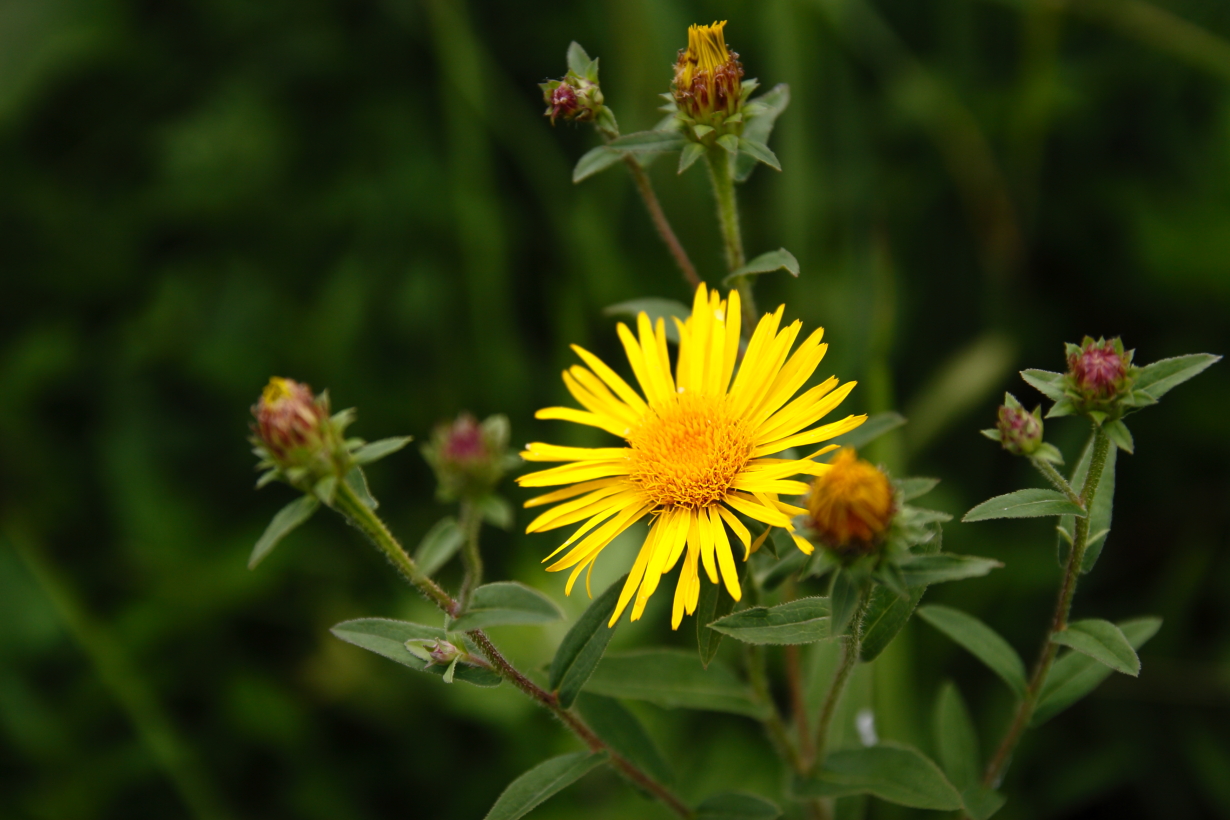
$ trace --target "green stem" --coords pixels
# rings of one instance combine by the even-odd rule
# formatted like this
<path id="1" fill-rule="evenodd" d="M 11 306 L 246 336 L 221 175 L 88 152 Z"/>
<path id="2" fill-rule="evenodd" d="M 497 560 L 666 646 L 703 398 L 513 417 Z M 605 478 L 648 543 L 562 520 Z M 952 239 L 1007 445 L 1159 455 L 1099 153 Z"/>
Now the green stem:
<path id="1" fill-rule="evenodd" d="M 864 587 L 855 614 L 850 626 L 850 632 L 843 642 L 842 656 L 827 693 L 821 712 L 816 736 L 815 753 L 811 768 L 818 769 L 823 766 L 827 752 L 827 746 L 832 723 L 840 698 L 857 663 L 861 650 L 863 620 L 870 598 L 870 590 Z"/>
<path id="2" fill-rule="evenodd" d="M 465 538 L 462 550 L 462 556 L 465 572 L 459 597 L 461 611 L 468 609 L 471 596 L 476 588 L 482 584 L 483 565 L 479 543 L 479 538 L 482 522 L 482 515 L 479 507 L 473 500 L 467 499 L 461 502 L 460 516 L 461 524 Z"/>
<path id="3" fill-rule="evenodd" d="M 679 268 L 690 289 L 694 291 L 701 283 L 701 279 L 681 243 L 672 228 L 653 189 L 651 182 L 646 172 L 632 155 L 625 154 L 624 161 L 632 176 L 638 191 L 662 240 Z"/>
<path id="4" fill-rule="evenodd" d="M 745 265 L 745 260 L 730 157 L 727 151 L 718 145 L 707 149 L 706 158 L 717 207 L 718 219 L 724 242 L 728 271 L 732 274 Z M 731 287 L 739 292 L 742 305 L 744 334 L 749 336 L 754 329 L 758 314 L 753 295 L 751 277 L 739 276 L 732 280 Z"/>
<path id="5" fill-rule="evenodd" d="M 476 644 L 491 664 L 493 669 L 516 688 L 549 710 L 593 752 L 607 751 L 612 766 L 642 789 L 653 795 L 682 818 L 692 820 L 692 811 L 682 800 L 611 748 L 574 713 L 560 704 L 556 695 L 537 685 L 508 661 L 480 628 L 466 633 Z M 334 507 L 364 533 L 389 559 L 404 577 L 447 614 L 454 617 L 462 611 L 461 605 L 424 574 L 392 535 L 382 520 L 356 496 L 347 484 L 340 482 Z"/>
<path id="6" fill-rule="evenodd" d="M 1075 533 L 1065 570 L 1050 628 L 1030 678 L 1025 696 L 1019 704 L 1013 720 L 984 773 L 983 784 L 988 787 L 995 788 L 1002 779 L 1013 753 L 1032 717 L 1059 647 L 1051 640 L 1054 635 L 1066 629 L 1072 603 L 1088 543 L 1090 522 L 1086 515 L 1076 519 Z M 1109 451 L 1110 441 L 1101 427 L 1095 427 L 1095 436 L 1089 469 L 1080 494 L 1074 501 L 1089 510 L 1104 469 Z"/>
<path id="7" fill-rule="evenodd" d="M 762 720 L 777 754 L 793 768 L 797 771 L 802 771 L 802 761 L 788 734 L 782 716 L 771 694 L 768 683 L 766 657 L 762 646 L 752 644 L 743 644 L 749 679 L 755 698 L 767 709 L 767 716 Z"/>
<path id="8" fill-rule="evenodd" d="M 1074 504 L 1083 505 L 1080 497 L 1072 488 L 1068 481 L 1056 470 L 1052 464 L 1035 456 L 1031 456 L 1030 460 L 1034 467 Z"/>

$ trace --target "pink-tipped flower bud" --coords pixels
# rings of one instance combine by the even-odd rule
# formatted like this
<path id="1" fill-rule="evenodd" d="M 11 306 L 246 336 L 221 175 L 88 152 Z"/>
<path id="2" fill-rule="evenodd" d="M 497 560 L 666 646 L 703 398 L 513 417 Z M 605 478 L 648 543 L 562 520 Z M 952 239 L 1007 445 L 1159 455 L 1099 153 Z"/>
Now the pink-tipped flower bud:
<path id="1" fill-rule="evenodd" d="M 343 441 L 342 428 L 346 422 L 335 421 L 331 416 L 327 394 L 315 395 L 308 385 L 284 378 L 272 377 L 252 411 L 256 419 L 252 426 L 254 435 L 252 440 L 262 461 L 259 467 L 272 469 L 272 477 L 280 478 L 307 492 L 321 479 L 330 476 L 342 477 L 349 466 L 349 456 Z"/>
<path id="2" fill-rule="evenodd" d="M 549 106 L 543 114 L 551 119 L 552 126 L 559 117 L 568 121 L 590 122 L 604 118 L 604 97 L 598 83 L 569 70 L 564 78 L 540 84 L 543 94 L 544 102 Z"/>
<path id="3" fill-rule="evenodd" d="M 504 475 L 510 461 L 507 451 L 509 429 L 506 417 L 497 415 L 484 420 L 481 424 L 470 414 L 462 413 L 455 421 L 437 426 L 429 444 L 423 447 L 422 453 L 437 475 L 439 498 L 449 501 L 465 498 L 477 498 L 489 493 Z"/>
<path id="4" fill-rule="evenodd" d="M 1132 365 L 1133 351 L 1125 351 L 1120 338 L 1094 340 L 1086 335 L 1080 346 L 1067 344 L 1068 372 L 1065 379 L 1065 391 L 1077 412 L 1102 414 L 1111 418 L 1117 418 L 1122 414 L 1121 401 L 1130 394 L 1138 369 Z"/>
<path id="5" fill-rule="evenodd" d="M 1038 451 L 1043 442 L 1043 425 L 1040 405 L 1032 412 L 1027 411 L 1011 394 L 1006 394 L 1006 404 L 999 408 L 997 428 L 1002 446 L 1009 452 L 1018 455 L 1030 455 Z"/>
<path id="6" fill-rule="evenodd" d="M 413 639 L 405 642 L 406 649 L 430 666 L 434 665 L 447 666 L 457 659 L 465 660 L 469 657 L 468 653 L 446 640 L 434 639 Z"/>

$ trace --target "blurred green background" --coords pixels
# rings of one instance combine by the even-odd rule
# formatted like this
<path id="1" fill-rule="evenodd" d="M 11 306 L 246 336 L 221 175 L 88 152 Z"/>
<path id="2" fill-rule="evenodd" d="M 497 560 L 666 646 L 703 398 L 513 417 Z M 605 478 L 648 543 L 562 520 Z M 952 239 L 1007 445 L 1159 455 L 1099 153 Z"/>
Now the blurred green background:
<path id="1" fill-rule="evenodd" d="M 1040 479 L 981 437 L 1005 388 L 1032 405 L 1041 398 L 1014 374 L 1023 367 L 1062 369 L 1062 341 L 1121 333 L 1140 361 L 1230 347 L 1230 4 L 1217 0 L 778 0 L 526 2 L 279 0 L 4 0 L 0 6 L 0 813 L 4 818 L 480 818 L 509 780 L 546 756 L 578 748 L 563 729 L 512 691 L 443 685 L 334 640 L 327 627 L 353 616 L 436 617 L 337 517 L 318 516 L 253 573 L 244 568 L 251 544 L 292 493 L 280 485 L 253 493 L 247 410 L 270 374 L 294 376 L 359 409 L 358 436 L 426 435 L 461 409 L 511 416 L 515 440 L 582 441 L 568 425 L 532 420 L 534 408 L 568 400 L 559 378 L 574 341 L 621 362 L 606 305 L 639 296 L 689 297 L 620 168 L 573 187 L 570 165 L 596 141 L 590 129 L 548 126 L 535 83 L 562 73 L 570 39 L 601 58 L 603 86 L 625 132 L 651 127 L 687 24 L 722 19 L 750 77 L 791 84 L 793 99 L 772 140 L 786 172 L 760 168 L 740 194 L 749 254 L 784 246 L 801 260 L 802 277 L 763 277 L 759 300 L 827 330 L 829 371 L 862 382 L 844 407 L 853 412 L 900 409 L 912 422 L 870 452 L 896 471 L 944 478 L 930 502 L 951 512 Z M 1139 680 L 1117 678 L 1025 740 L 1008 778 L 1005 818 L 1230 817 L 1229 380 L 1223 363 L 1136 419 L 1137 455 L 1121 459 L 1114 531 L 1073 612 L 1078 617 L 1164 616 Z M 1050 523 L 949 524 L 948 548 L 1002 558 L 1006 569 L 928 595 L 980 614 L 1032 660 L 1059 578 Z M 859 686 L 876 705 L 880 733 L 929 747 L 930 706 L 940 679 L 955 677 L 981 721 L 985 747 L 1000 733 L 1010 703 L 994 677 L 927 626 L 913 623 Z M 676 768 L 676 789 L 690 800 L 731 786 L 775 794 L 780 778 L 758 727 L 739 717 L 636 708 Z M 663 204 L 705 277 L 716 283 L 723 263 L 704 173 L 677 178 L 670 158 L 651 168 Z M 426 465 L 410 450 L 369 470 L 387 518 L 410 546 L 442 515 Z M 533 817 L 667 817 L 605 771 L 546 803 Z M 563 580 L 538 568 L 557 538 L 488 532 L 489 579 L 517 577 L 563 601 Z M 529 669 L 545 664 L 567 625 L 495 629 L 495 638 Z M 661 595 L 640 624 L 621 628 L 616 644 L 689 642 L 692 622 L 671 636 Z M 1047 425 L 1072 459 L 1084 433 L 1077 420 Z M 595 574 L 595 591 L 623 571 L 615 548 Z"/>

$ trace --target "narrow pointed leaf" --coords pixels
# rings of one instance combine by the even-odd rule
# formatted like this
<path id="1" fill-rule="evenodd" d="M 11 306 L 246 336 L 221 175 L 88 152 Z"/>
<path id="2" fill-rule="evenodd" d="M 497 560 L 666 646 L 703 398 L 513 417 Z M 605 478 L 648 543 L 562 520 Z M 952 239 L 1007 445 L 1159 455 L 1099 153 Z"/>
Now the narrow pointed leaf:
<path id="1" fill-rule="evenodd" d="M 867 794 L 889 802 L 914 808 L 951 811 L 964 807 L 961 795 L 935 763 L 917 750 L 907 746 L 891 743 L 883 743 L 876 746 L 836 751 L 828 757 L 821 771 L 813 778 L 795 780 L 794 794 L 805 797 L 842 797 L 857 794 Z"/>
<path id="2" fill-rule="evenodd" d="M 867 662 L 873 660 L 886 648 L 906 624 L 914 612 L 925 592 L 926 587 L 912 588 L 910 598 L 905 601 L 885 588 L 877 587 L 872 590 L 870 599 L 863 621 L 863 634 L 860 652 L 860 661 Z M 922 545 L 918 554 L 933 554 L 939 552 L 942 546 L 942 530 L 936 526 L 936 533 L 931 541 Z"/>
<path id="3" fill-rule="evenodd" d="M 482 586 L 475 590 L 468 609 L 448 626 L 450 630 L 460 632 L 500 625 L 525 625 L 545 623 L 561 619 L 563 614 L 555 603 L 542 593 L 518 582 L 498 582 Z"/>
<path id="4" fill-rule="evenodd" d="M 617 753 L 630 760 L 659 782 L 668 783 L 673 780 L 673 772 L 637 717 L 618 700 L 584 691 L 576 700 L 576 707 L 588 726 Z"/>
<path id="5" fill-rule="evenodd" d="M 1159 399 L 1175 387 L 1199 374 L 1223 357 L 1211 354 L 1201 353 L 1160 360 L 1140 369 L 1133 389 L 1145 391 L 1154 401 Z"/>
<path id="6" fill-rule="evenodd" d="M 494 494 L 488 494 L 480 499 L 477 503 L 483 520 L 489 524 L 505 530 L 511 529 L 515 515 L 512 505 L 504 497 Z"/>
<path id="7" fill-rule="evenodd" d="M 414 560 L 425 575 L 432 576 L 454 556 L 465 541 L 465 534 L 453 517 L 446 517 L 438 522 L 426 533 L 415 551 Z"/>
<path id="8" fill-rule="evenodd" d="M 767 252 L 756 257 L 746 264 L 734 271 L 723 280 L 723 284 L 729 287 L 739 278 L 754 275 L 774 272 L 778 270 L 786 270 L 797 278 L 800 272 L 799 264 L 793 254 L 783 248 Z"/>
<path id="9" fill-rule="evenodd" d="M 364 504 L 371 509 L 375 510 L 379 506 L 377 501 L 371 493 L 365 474 L 361 468 L 356 466 L 347 473 L 344 479 L 345 483 L 350 487 L 360 500 Z"/>
<path id="10" fill-rule="evenodd" d="M 940 583 L 982 576 L 997 568 L 1002 568 L 1003 564 L 995 559 L 946 553 L 925 555 L 914 555 L 902 561 L 899 565 L 908 587 L 924 586 Z"/>
<path id="11" fill-rule="evenodd" d="M 702 581 L 695 618 L 696 622 L 698 650 L 702 665 L 706 668 L 715 656 L 724 636 L 721 632 L 709 629 L 707 625 L 728 615 L 733 609 L 735 602 L 723 584 L 713 584 Z M 740 562 L 736 565 L 741 588 L 749 566 L 749 562 Z"/>
<path id="12" fill-rule="evenodd" d="M 682 149 L 685 139 L 678 131 L 668 130 L 655 130 L 638 132 L 626 135 L 611 141 L 606 146 L 615 151 L 633 154 L 656 153 L 663 153 Z"/>
<path id="13" fill-rule="evenodd" d="M 591 149 L 579 159 L 573 170 L 572 181 L 578 183 L 604 170 L 622 160 L 623 156 L 620 152 L 612 149 L 607 144 Z"/>
<path id="14" fill-rule="evenodd" d="M 848 447 L 861 448 L 882 435 L 906 424 L 906 418 L 898 413 L 889 411 L 872 415 L 858 427 L 848 433 L 835 437 L 826 443 L 831 444 L 836 444 L 842 447 Z"/>
<path id="15" fill-rule="evenodd" d="M 1130 431 L 1121 419 L 1105 423 L 1104 429 L 1108 437 L 1117 448 L 1131 454 L 1134 452 L 1134 442 Z"/>
<path id="16" fill-rule="evenodd" d="M 980 620 L 962 611 L 941 605 L 929 605 L 918 610 L 919 616 L 945 634 L 980 660 L 1006 683 L 1018 697 L 1023 697 L 1026 689 L 1025 668 L 1020 656 L 1000 635 Z"/>
<path id="17" fill-rule="evenodd" d="M 741 135 L 746 139 L 767 145 L 777 118 L 785 109 L 791 100 L 788 85 L 779 84 L 762 95 L 750 100 L 744 108 L 745 124 Z M 741 183 L 746 181 L 758 163 L 755 157 L 741 152 L 735 163 L 735 180 Z"/>
<path id="18" fill-rule="evenodd" d="M 964 809 L 970 820 L 987 820 L 999 811 L 1006 803 L 1006 798 L 1002 794 L 991 789 L 980 785 L 975 785 L 966 789 L 962 794 Z"/>
<path id="19" fill-rule="evenodd" d="M 486 816 L 484 820 L 516 820 L 524 816 L 560 791 L 578 780 L 594 768 L 607 760 L 608 755 L 604 753 L 575 752 L 550 759 L 533 768 L 509 784 Z"/>
<path id="20" fill-rule="evenodd" d="M 559 645 L 551 665 L 549 675 L 549 687 L 557 693 L 562 706 L 569 707 L 598 664 L 615 630 L 607 625 L 616 605 L 627 575 L 625 574 L 594 600 L 569 631 Z"/>
<path id="21" fill-rule="evenodd" d="M 591 61 L 591 59 L 583 47 L 575 41 L 572 41 L 568 47 L 566 57 L 568 70 L 580 76 L 584 76 L 585 72 Z"/>
<path id="22" fill-rule="evenodd" d="M 275 514 L 255 546 L 248 562 L 248 568 L 253 569 L 269 554 L 286 535 L 309 519 L 319 507 L 319 500 L 314 496 L 304 495 L 288 504 Z"/>
<path id="23" fill-rule="evenodd" d="M 738 143 L 740 154 L 746 154 L 776 170 L 781 171 L 780 162 L 773 151 L 764 143 L 740 137 Z"/>
<path id="24" fill-rule="evenodd" d="M 413 669 L 443 676 L 448 668 L 442 665 L 429 664 L 410 652 L 404 644 L 409 640 L 449 640 L 444 630 L 404 621 L 376 618 L 364 618 L 339 623 L 331 629 L 332 634 L 344 641 L 360 647 Z M 498 686 L 502 679 L 489 668 L 460 663 L 454 668 L 454 678 L 479 686 L 488 687 Z M 466 649 L 472 654 L 478 651 L 467 642 Z"/>
<path id="25" fill-rule="evenodd" d="M 769 608 L 763 607 L 752 607 L 727 616 L 710 624 L 708 628 L 728 635 L 745 643 L 760 644 L 790 645 L 811 643 L 829 638 L 829 599 L 820 597 L 807 597 Z"/>
<path id="26" fill-rule="evenodd" d="M 900 493 L 903 501 L 911 501 L 928 493 L 940 483 L 940 478 L 915 477 L 911 478 L 900 479 L 895 482 L 897 489 Z"/>
<path id="27" fill-rule="evenodd" d="M 1113 502 L 1116 483 L 1116 472 L 1118 448 L 1109 448 L 1098 488 L 1090 505 L 1089 538 L 1082 564 L 1081 573 L 1088 573 L 1095 565 L 1105 544 L 1112 525 Z M 1071 485 L 1079 491 L 1086 479 L 1092 452 L 1093 437 L 1091 436 L 1072 474 Z M 1066 559 L 1066 552 L 1073 539 L 1075 530 L 1075 517 L 1065 516 L 1060 519 L 1060 527 L 1066 535 L 1066 544 L 1061 544 L 1061 565 Z"/>
<path id="28" fill-rule="evenodd" d="M 1041 693 L 1032 721 L 1032 725 L 1039 725 L 1065 709 L 1091 692 L 1113 672 L 1110 668 L 1080 652 L 1068 652 L 1057 659 L 1053 666 Z M 1134 650 L 1139 650 L 1160 628 L 1162 620 L 1153 616 L 1120 622 L 1117 626 Z"/>
<path id="29" fill-rule="evenodd" d="M 1064 374 L 1036 369 L 1021 370 L 1021 377 L 1032 386 L 1054 401 L 1061 401 L 1065 396 L 1063 386 Z"/>
<path id="30" fill-rule="evenodd" d="M 667 649 L 650 649 L 631 652 L 606 655 L 585 686 L 586 691 L 611 697 L 641 700 L 670 708 L 678 707 L 732 713 L 761 718 L 766 714 L 765 707 L 754 702 L 747 687 L 720 663 L 711 663 L 707 670 L 693 653 Z"/>
<path id="31" fill-rule="evenodd" d="M 1107 621 L 1099 619 L 1088 619 L 1070 623 L 1065 630 L 1055 634 L 1051 638 L 1052 642 L 1069 647 L 1094 659 L 1116 671 L 1135 677 L 1139 675 L 1140 661 L 1134 649 L 1119 627 Z"/>
<path id="32" fill-rule="evenodd" d="M 757 795 L 735 792 L 729 792 L 711 796 L 698 805 L 693 816 L 697 820 L 774 820 L 781 816 L 781 810 L 773 803 Z"/>
<path id="33" fill-rule="evenodd" d="M 963 523 L 996 519 L 1037 517 L 1069 514 L 1084 517 L 1086 512 L 1057 491 L 1046 489 L 1026 489 L 992 498 L 974 507 L 962 519 Z"/>
<path id="34" fill-rule="evenodd" d="M 392 437 L 365 444 L 354 451 L 351 455 L 355 463 L 361 465 L 371 463 L 386 457 L 404 448 L 414 439 L 410 436 L 403 437 Z"/>
<path id="35" fill-rule="evenodd" d="M 933 728 L 939 761 L 949 780 L 959 789 L 965 790 L 977 785 L 981 774 L 981 762 L 976 731 L 970 714 L 956 686 L 949 680 L 942 685 L 936 702 L 933 718 Z"/>
<path id="36" fill-rule="evenodd" d="M 652 325 L 656 326 L 659 317 L 664 319 L 664 328 L 667 339 L 678 344 L 678 330 L 672 317 L 677 317 L 682 321 L 691 316 L 691 309 L 679 301 L 661 298 L 648 297 L 628 301 L 609 306 L 603 309 L 604 316 L 626 316 L 635 318 L 639 313 L 644 312 Z"/>
<path id="37" fill-rule="evenodd" d="M 829 623 L 830 633 L 829 637 L 837 637 L 846 634 L 858 604 L 862 589 L 849 571 L 842 570 L 835 573 L 831 587 L 829 597 L 831 610 Z"/>
<path id="38" fill-rule="evenodd" d="M 695 163 L 698 159 L 704 155 L 705 151 L 704 146 L 698 143 L 690 142 L 683 147 L 681 153 L 677 173 L 682 174 Z"/>

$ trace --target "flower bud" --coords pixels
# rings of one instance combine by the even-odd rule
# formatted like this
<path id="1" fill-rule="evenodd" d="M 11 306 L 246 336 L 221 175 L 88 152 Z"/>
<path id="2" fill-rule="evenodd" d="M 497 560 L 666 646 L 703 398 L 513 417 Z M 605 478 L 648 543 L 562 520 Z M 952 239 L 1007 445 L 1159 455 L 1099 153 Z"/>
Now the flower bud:
<path id="1" fill-rule="evenodd" d="M 423 447 L 423 455 L 436 473 L 439 497 L 446 501 L 479 497 L 491 491 L 503 476 L 508 466 L 509 458 L 507 453 L 508 425 L 507 419 L 500 415 L 489 417 L 480 424 L 469 413 L 462 413 L 455 421 L 437 426 L 429 444 Z"/>
<path id="2" fill-rule="evenodd" d="M 559 117 L 569 121 L 589 122 L 602 119 L 605 111 L 604 97 L 598 83 L 570 71 L 563 78 L 540 84 L 544 100 L 548 107 L 544 114 L 550 118 L 553 126 Z"/>
<path id="3" fill-rule="evenodd" d="M 432 639 L 412 639 L 405 642 L 406 649 L 430 666 L 435 665 L 446 666 L 458 659 L 465 660 L 469 657 L 468 653 L 446 640 Z"/>
<path id="4" fill-rule="evenodd" d="M 809 517 L 808 528 L 813 536 L 841 558 L 850 559 L 876 552 L 892 521 L 895 511 L 893 487 L 884 472 L 868 462 L 858 458 L 854 448 L 844 448 L 832 461 L 828 470 L 814 480 L 807 501 Z"/>
<path id="5" fill-rule="evenodd" d="M 679 112 L 683 119 L 691 125 L 700 125 L 730 133 L 738 134 L 741 130 L 741 117 L 736 117 L 740 112 L 745 96 L 742 85 L 743 69 L 736 53 L 728 49 L 724 40 L 725 21 L 706 26 L 692 25 L 688 31 L 688 48 L 679 51 L 673 82 L 673 96 Z"/>
<path id="6" fill-rule="evenodd" d="M 1028 411 L 1009 393 L 1005 397 L 1006 404 L 999 408 L 997 428 L 1002 446 L 1009 452 L 1018 455 L 1029 455 L 1034 453 L 1041 447 L 1043 439 L 1043 428 L 1041 406 L 1037 407 L 1032 413 Z"/>
<path id="7" fill-rule="evenodd" d="M 322 478 L 332 475 L 342 477 L 349 465 L 349 455 L 344 444 L 341 427 L 331 416 L 327 394 L 315 396 L 308 385 L 284 378 L 272 377 L 252 411 L 256 421 L 252 426 L 257 453 L 263 460 L 260 466 L 274 468 L 274 475 L 307 492 Z"/>
<path id="8" fill-rule="evenodd" d="M 1086 335 L 1080 346 L 1068 344 L 1067 349 L 1068 372 L 1065 378 L 1065 392 L 1078 412 L 1102 414 L 1116 419 L 1122 414 L 1121 401 L 1129 395 L 1138 369 L 1131 364 L 1133 351 L 1125 351 L 1120 338 L 1094 340 Z"/>

